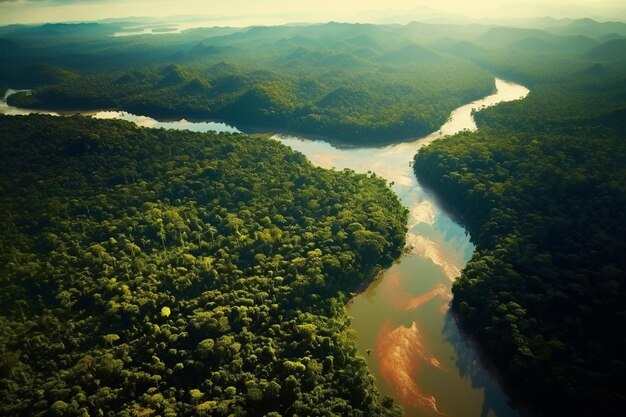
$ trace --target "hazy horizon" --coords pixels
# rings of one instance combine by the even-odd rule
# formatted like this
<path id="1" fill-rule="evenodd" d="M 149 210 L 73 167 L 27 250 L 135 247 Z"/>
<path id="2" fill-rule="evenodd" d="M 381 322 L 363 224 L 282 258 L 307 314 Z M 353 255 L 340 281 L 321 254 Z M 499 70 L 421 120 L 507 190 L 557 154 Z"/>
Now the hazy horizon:
<path id="1" fill-rule="evenodd" d="M 504 0 L 483 0 L 472 4 L 459 0 L 436 1 L 432 0 L 389 0 L 385 2 L 366 0 L 350 0 L 341 2 L 321 0 L 313 4 L 304 4 L 282 0 L 262 2 L 251 0 L 232 0 L 227 6 L 223 2 L 191 0 L 174 1 L 118 0 L 0 0 L 0 25 L 95 21 L 124 18 L 140 18 L 197 17 L 202 25 L 225 26 L 246 26 L 258 24 L 315 23 L 333 21 L 372 23 L 406 23 L 412 20 L 455 23 L 470 22 L 510 21 L 548 17 L 559 19 L 591 18 L 602 21 L 626 21 L 626 7 L 622 2 L 614 0 L 556 0 L 549 3 L 536 1 Z"/>

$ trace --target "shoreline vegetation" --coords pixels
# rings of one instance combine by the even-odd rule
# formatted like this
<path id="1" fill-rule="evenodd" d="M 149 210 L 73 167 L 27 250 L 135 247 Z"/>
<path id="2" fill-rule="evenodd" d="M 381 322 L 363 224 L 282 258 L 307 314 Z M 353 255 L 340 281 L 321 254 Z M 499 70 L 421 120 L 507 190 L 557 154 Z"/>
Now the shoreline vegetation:
<path id="1" fill-rule="evenodd" d="M 219 29 L 211 37 L 211 30 L 159 36 L 157 40 L 147 37 L 108 38 L 96 41 L 90 38 L 71 47 L 78 53 L 89 56 L 87 62 L 61 52 L 69 39 L 61 37 L 38 38 L 37 28 L 6 35 L 7 41 L 20 42 L 21 36 L 28 36 L 31 47 L 7 51 L 12 63 L 11 68 L 0 68 L 0 79 L 8 80 L 13 86 L 32 86 L 32 95 L 18 94 L 9 97 L 9 104 L 22 108 L 76 110 L 110 108 L 160 119 L 217 120 L 230 125 L 301 133 L 348 144 L 381 145 L 392 143 L 393 138 L 421 137 L 440 127 L 454 108 L 494 92 L 494 77 L 472 62 L 412 42 L 411 27 L 360 25 L 330 23 L 314 26 L 251 28 L 219 36 Z M 47 50 L 53 57 L 47 63 L 36 47 L 38 41 L 52 44 Z"/>
<path id="2" fill-rule="evenodd" d="M 529 415 L 557 415 L 588 416 L 595 415 L 620 416 L 626 408 L 622 378 L 626 341 L 615 336 L 626 326 L 624 306 L 626 266 L 623 256 L 626 219 L 623 211 L 626 201 L 626 151 L 623 139 L 626 125 L 615 117 L 626 109 L 624 79 L 616 73 L 626 62 L 616 62 L 600 78 L 582 75 L 576 68 L 556 68 L 546 60 L 542 67 L 517 65 L 527 71 L 537 71 L 524 77 L 533 87 L 528 97 L 521 101 L 501 104 L 475 113 L 478 132 L 464 132 L 438 140 L 417 152 L 413 166 L 419 181 L 455 212 L 461 224 L 469 231 L 477 250 L 454 285 L 452 306 L 462 328 L 471 336 L 504 378 L 512 397 L 527 405 Z M 601 97 L 603 106 L 590 106 Z M 508 65 L 516 64 L 512 56 Z"/>
<path id="3" fill-rule="evenodd" d="M 346 171 L 337 172 L 313 167 L 303 156 L 275 142 L 260 141 L 238 134 L 202 134 L 180 131 L 142 129 L 121 121 L 32 115 L 0 117 L 0 138 L 3 150 L 2 209 L 6 230 L 2 237 L 2 369 L 2 414 L 20 416 L 53 409 L 66 415 L 94 414 L 98 408 L 112 415 L 133 415 L 138 413 L 231 415 L 244 412 L 248 415 L 327 414 L 400 416 L 400 409 L 375 390 L 365 362 L 348 336 L 345 306 L 353 292 L 400 256 L 406 233 L 406 210 L 382 179 Z"/>
<path id="4" fill-rule="evenodd" d="M 418 179 L 459 215 L 477 249 L 454 286 L 453 307 L 463 327 L 479 344 L 532 415 L 622 416 L 625 408 L 626 339 L 620 336 L 626 325 L 625 213 L 626 201 L 626 24 L 585 19 L 538 29 L 468 25 L 367 25 L 332 23 L 319 25 L 194 29 L 175 35 L 111 37 L 114 27 L 101 24 L 0 27 L 0 50 L 8 64 L 0 67 L 0 84 L 33 87 L 33 95 L 11 95 L 9 102 L 21 107 L 59 107 L 120 108 L 138 114 L 212 118 L 236 125 L 295 130 L 364 146 L 385 144 L 393 137 L 418 136 L 441 126 L 453 108 L 488 94 L 494 88 L 492 74 L 524 84 L 532 90 L 526 99 L 475 112 L 479 131 L 445 137 L 420 150 L 413 165 Z M 312 408 L 342 415 L 397 415 L 401 410 L 377 393 L 353 345 L 346 344 L 343 307 L 356 283 L 332 280 L 379 270 L 400 254 L 405 216 L 383 182 L 347 171 L 332 173 L 312 168 L 302 157 L 276 145 L 232 135 L 136 130 L 123 122 L 30 116 L 2 121 L 2 140 L 15 151 L 5 153 L 2 211 L 6 227 L 0 255 L 5 258 L 0 375 L 4 413 L 25 416 L 31 409 L 78 416 L 91 406 L 129 407 L 119 415 L 193 413 L 220 415 L 257 411 L 275 417 L 269 409 L 307 414 Z M 152 147 L 146 137 L 156 137 L 161 147 L 134 159 L 120 151 L 121 143 Z M 249 330 L 270 316 L 269 341 Z M 262 190 L 280 203 L 267 207 L 257 198 Z M 170 143 L 181 138 L 190 146 L 184 156 Z M 60 324 L 74 314 L 79 321 L 66 328 Z M 295 203 L 299 211 L 286 216 L 282 209 Z M 284 186 L 296 200 L 281 201 Z M 282 170 L 279 179 L 267 173 L 270 167 Z M 190 204 L 189 195 L 207 204 L 201 207 Z M 79 215 L 82 230 L 67 220 Z M 228 247 L 220 253 L 215 238 Z M 208 166 L 198 159 L 209 154 Z M 185 250 L 200 247 L 187 258 Z M 215 148 L 200 137 L 215 140 Z M 137 241 L 142 232 L 150 241 Z M 136 164 L 144 158 L 153 165 Z"/>
<path id="5" fill-rule="evenodd" d="M 436 116 L 413 120 L 409 123 L 402 121 L 385 125 L 366 125 L 351 123 L 345 124 L 341 123 L 314 121 L 307 119 L 289 120 L 289 114 L 302 111 L 294 108 L 286 111 L 284 117 L 273 117 L 267 113 L 254 120 L 249 120 L 250 109 L 236 107 L 225 113 L 185 108 L 181 109 L 166 109 L 155 107 L 149 104 L 143 105 L 130 105 L 104 99 L 90 100 L 80 96 L 69 98 L 64 96 L 60 86 L 53 91 L 34 88 L 31 94 L 17 93 L 10 96 L 7 100 L 7 104 L 20 108 L 55 111 L 71 114 L 75 112 L 104 111 L 120 111 L 149 117 L 159 121 L 177 121 L 183 119 L 193 122 L 215 122 L 235 126 L 243 132 L 252 135 L 259 133 L 274 132 L 281 135 L 301 136 L 317 140 L 323 140 L 339 147 L 365 146 L 385 146 L 398 143 L 409 142 L 437 131 L 451 111 L 462 104 L 479 99 L 494 92 L 495 85 L 479 89 L 461 100 L 454 100 Z M 358 113 L 362 109 L 353 110 Z M 244 114 L 246 118 L 239 118 Z M 413 105 L 418 104 L 417 100 Z"/>

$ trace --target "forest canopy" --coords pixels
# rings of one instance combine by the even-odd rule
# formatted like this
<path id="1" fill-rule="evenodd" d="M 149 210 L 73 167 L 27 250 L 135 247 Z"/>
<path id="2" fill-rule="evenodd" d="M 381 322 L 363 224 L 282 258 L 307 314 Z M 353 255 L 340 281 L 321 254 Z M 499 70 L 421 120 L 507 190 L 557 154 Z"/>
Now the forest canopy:
<path id="1" fill-rule="evenodd" d="M 415 159 L 414 168 L 420 182 L 432 189 L 468 229 L 476 246 L 476 251 L 453 288 L 454 297 L 452 305 L 462 325 L 479 343 L 504 376 L 515 397 L 536 415 L 621 416 L 626 408 L 626 386 L 624 382 L 626 341 L 623 331 L 626 326 L 626 263 L 624 258 L 626 229 L 626 117 L 626 62 L 622 55 L 599 64 L 596 53 L 581 56 L 548 55 L 536 51 L 519 56 L 513 51 L 489 58 L 484 62 L 494 70 L 531 85 L 531 93 L 523 100 L 499 105 L 476 113 L 479 132 L 463 132 L 436 142 L 420 151 Z"/>
<path id="2" fill-rule="evenodd" d="M 219 119 L 245 130 L 291 131 L 359 145 L 376 145 L 416 137 L 440 128 L 452 109 L 494 91 L 494 76 L 521 83 L 532 91 L 525 99 L 476 112 L 478 132 L 462 132 L 421 149 L 413 164 L 420 182 L 431 189 L 469 230 L 477 250 L 454 286 L 453 311 L 499 372 L 513 399 L 533 415 L 622 416 L 626 407 L 625 277 L 626 137 L 626 23 L 540 19 L 525 28 L 477 24 L 459 25 L 412 23 L 401 25 L 326 24 L 239 28 L 198 28 L 175 34 L 117 37 L 118 24 L 49 25 L 0 27 L 0 94 L 10 87 L 33 89 L 10 97 L 10 104 L 26 107 L 79 110 L 113 108 L 161 118 Z M 0 311 L 0 413 L 8 415 L 84 415 L 101 409 L 109 415 L 398 415 L 399 409 L 376 392 L 348 334 L 343 308 L 349 294 L 398 256 L 404 241 L 406 213 L 381 179 L 313 168 L 303 156 L 270 142 L 234 135 L 141 130 L 122 122 L 33 116 L 19 119 L 0 118 L 1 162 Z"/>
<path id="3" fill-rule="evenodd" d="M 193 133 L 185 131 L 139 129 L 127 122 L 31 115 L 0 118 L 0 178 L 2 231 L 0 245 L 0 414 L 15 416 L 183 416 L 377 415 L 400 416 L 400 409 L 376 391 L 363 358 L 359 356 L 349 332 L 344 307 L 351 294 L 399 256 L 406 234 L 406 211 L 383 180 L 349 171 L 329 171 L 314 167 L 303 156 L 274 141 L 255 139 L 242 135 Z"/>
<path id="4" fill-rule="evenodd" d="M 82 28 L 82 36 L 70 36 L 72 25 L 59 25 L 55 37 L 49 33 L 56 25 L 48 25 L 48 31 L 36 27 L 0 33 L 0 39 L 21 47 L 7 48 L 4 58 L 11 65 L 0 69 L 0 79 L 14 87 L 33 88 L 32 94 L 11 96 L 11 103 L 23 107 L 79 110 L 113 108 L 153 117 L 220 120 L 247 131 L 263 129 L 299 132 L 352 143 L 388 143 L 399 138 L 414 138 L 434 131 L 443 123 L 454 108 L 494 92 L 494 82 L 489 73 L 472 62 L 422 46 L 404 27 L 329 23 L 321 25 L 264 27 L 254 27 L 237 30 L 226 28 L 198 29 L 179 34 L 119 37 L 103 36 L 96 29 Z"/>

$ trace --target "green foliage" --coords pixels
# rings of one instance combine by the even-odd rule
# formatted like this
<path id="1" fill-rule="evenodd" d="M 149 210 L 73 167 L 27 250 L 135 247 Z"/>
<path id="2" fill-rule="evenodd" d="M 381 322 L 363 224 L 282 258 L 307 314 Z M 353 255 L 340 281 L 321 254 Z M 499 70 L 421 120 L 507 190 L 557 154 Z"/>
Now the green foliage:
<path id="1" fill-rule="evenodd" d="M 315 168 L 301 155 L 273 141 L 244 136 L 140 129 L 121 121 L 101 121 L 79 117 L 61 118 L 34 116 L 0 118 L 1 213 L 3 232 L 0 236 L 0 414 L 15 416 L 48 415 L 164 416 L 365 415 L 397 416 L 401 414 L 377 393 L 367 369 L 347 335 L 348 320 L 343 309 L 349 294 L 400 255 L 406 231 L 406 212 L 384 181 L 348 171 L 338 172 Z"/>
<path id="2" fill-rule="evenodd" d="M 152 116 L 220 119 L 238 125 L 297 131 L 361 144 L 387 142 L 436 130 L 454 108 L 494 90 L 490 72 L 523 83 L 533 90 L 527 99 L 478 112 L 479 133 L 462 133 L 421 150 L 414 165 L 421 182 L 435 189 L 469 229 L 478 249 L 455 285 L 453 307 L 519 397 L 540 415 L 624 415 L 626 388 L 621 377 L 625 367 L 624 248 L 626 85 L 623 50 L 626 23 L 581 20 L 540 30 L 472 25 L 411 24 L 382 26 L 329 23 L 325 25 L 198 29 L 171 36 L 114 38 L 115 24 L 53 25 L 2 28 L 0 86 L 36 87 L 33 95 L 15 94 L 9 101 L 25 107 L 118 108 Z M 381 415 L 397 413 L 390 399 L 377 396 L 351 343 L 345 340 L 344 295 L 396 256 L 404 235 L 403 213 L 384 185 L 349 172 L 331 173 L 314 169 L 298 154 L 243 137 L 143 131 L 118 122 L 62 121 L 32 117 L 19 122 L 2 118 L 2 209 L 0 321 L 0 382 L 3 414 L 126 415 Z"/>
<path id="3" fill-rule="evenodd" d="M 79 78 L 78 74 L 74 72 L 55 65 L 45 64 L 37 64 L 25 68 L 20 72 L 19 76 L 21 80 L 24 80 L 33 86 L 49 85 L 58 84 L 66 82 L 71 82 Z"/>
<path id="4" fill-rule="evenodd" d="M 27 36 L 31 49 L 10 51 L 5 58 L 10 69 L 0 69 L 0 78 L 11 81 L 13 86 L 36 87 L 31 95 L 16 95 L 9 98 L 12 104 L 32 108 L 89 109 L 116 108 L 152 117 L 217 119 L 242 128 L 264 128 L 326 136 L 333 140 L 357 143 L 387 143 L 399 138 L 417 137 L 433 131 L 443 124 L 451 111 L 460 105 L 489 94 L 494 88 L 493 77 L 473 63 L 431 50 L 412 35 L 407 27 L 360 25 L 330 23 L 325 25 L 294 27 L 249 28 L 224 36 L 208 38 L 195 31 L 174 35 L 159 35 L 160 44 L 144 38 L 140 43 L 135 37 L 105 38 L 96 43 L 92 37 L 73 39 L 69 46 L 66 38 L 40 38 L 38 32 L 13 32 L 5 36 L 13 42 L 23 42 Z M 32 61 L 45 62 L 50 70 L 43 72 L 54 78 L 47 82 L 41 75 L 30 70 Z M 68 49 L 90 57 L 78 62 L 68 55 Z M 43 54 L 38 45 L 53 43 Z"/>
<path id="5" fill-rule="evenodd" d="M 469 230 L 477 249 L 453 288 L 453 305 L 463 327 L 475 336 L 520 399 L 538 415 L 621 416 L 626 408 L 626 389 L 624 382 L 626 339 L 622 336 L 626 323 L 626 262 L 624 257 L 626 228 L 626 152 L 624 116 L 625 66 L 605 66 L 602 71 L 582 72 L 594 63 L 579 59 L 559 68 L 562 58 L 535 57 L 515 69 L 523 73 L 520 77 L 535 80 L 530 96 L 522 101 L 503 104 L 475 114 L 480 131 L 474 133 L 464 132 L 435 142 L 418 153 L 414 166 L 420 182 L 436 191 L 441 200 L 453 210 Z M 504 66 L 515 66 L 517 61 L 513 59 Z"/>

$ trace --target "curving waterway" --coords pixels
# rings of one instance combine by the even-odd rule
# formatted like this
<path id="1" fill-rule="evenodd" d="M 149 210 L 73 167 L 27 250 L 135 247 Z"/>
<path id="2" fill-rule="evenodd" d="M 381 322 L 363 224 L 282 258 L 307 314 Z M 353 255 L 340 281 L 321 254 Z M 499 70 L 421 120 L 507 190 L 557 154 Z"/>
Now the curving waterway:
<path id="1" fill-rule="evenodd" d="M 520 415 L 508 405 L 508 400 L 497 382 L 481 364 L 471 344 L 461 335 L 454 319 L 448 311 L 452 285 L 474 250 L 467 234 L 417 182 L 411 166 L 413 158 L 418 149 L 441 137 L 465 130 L 477 130 L 471 112 L 498 103 L 524 98 L 530 90 L 520 85 L 496 79 L 496 93 L 456 109 L 439 131 L 414 141 L 378 148 L 337 148 L 328 143 L 287 136 L 274 136 L 281 142 L 303 153 L 315 164 L 324 168 L 349 169 L 363 173 L 371 171 L 393 183 L 392 188 L 410 211 L 407 240 L 407 254 L 375 280 L 365 291 L 354 298 L 348 306 L 359 351 L 367 360 L 380 391 L 391 396 L 403 406 L 407 417 L 446 415 L 456 417 L 510 417 Z"/>
<path id="2" fill-rule="evenodd" d="M 7 98 L 11 95 L 20 92 L 27 92 L 30 90 L 20 90 L 8 89 L 0 102 L 0 114 L 11 115 L 25 115 L 33 113 L 53 115 L 56 116 L 78 114 L 89 116 L 99 119 L 118 119 L 132 122 L 141 127 L 154 128 L 164 128 L 180 130 L 188 130 L 196 132 L 204 132 L 211 131 L 235 133 L 240 132 L 237 128 L 218 122 L 193 122 L 183 119 L 175 121 L 160 121 L 150 117 L 146 116 L 137 115 L 123 111 L 108 110 L 78 111 L 59 111 L 37 110 L 14 107 L 7 104 Z"/>
<path id="3" fill-rule="evenodd" d="M 439 131 L 414 141 L 377 148 L 338 148 L 326 142 L 276 134 L 273 138 L 305 154 L 313 164 L 326 168 L 349 169 L 362 173 L 373 172 L 389 181 L 404 205 L 410 209 L 407 240 L 407 253 L 381 275 L 363 292 L 355 297 L 348 306 L 359 351 L 367 360 L 380 391 L 391 396 L 404 407 L 406 417 L 437 416 L 446 415 L 456 417 L 511 417 L 520 415 L 508 405 L 508 400 L 497 382 L 481 364 L 472 346 L 460 332 L 448 309 L 452 284 L 470 257 L 474 249 L 464 229 L 456 223 L 418 183 L 410 165 L 418 149 L 445 135 L 476 128 L 472 115 L 472 111 L 499 103 L 524 98 L 530 90 L 520 85 L 496 79 L 496 93 L 456 109 Z M 131 121 L 143 127 L 235 132 L 236 128 L 220 123 L 179 121 L 165 122 L 124 112 L 93 111 L 80 113 L 98 118 L 117 118 Z M 9 90 L 0 104 L 0 114 L 15 115 L 33 113 L 61 114 L 57 112 L 21 109 L 6 105 L 6 98 L 17 90 Z"/>

